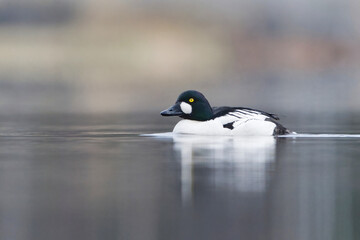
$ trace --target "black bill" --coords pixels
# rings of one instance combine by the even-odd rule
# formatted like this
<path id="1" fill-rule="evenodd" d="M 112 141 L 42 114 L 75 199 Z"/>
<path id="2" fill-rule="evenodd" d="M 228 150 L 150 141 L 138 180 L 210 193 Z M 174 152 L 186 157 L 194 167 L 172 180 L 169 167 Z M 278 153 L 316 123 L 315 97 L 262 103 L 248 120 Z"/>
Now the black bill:
<path id="1" fill-rule="evenodd" d="M 183 112 L 181 110 L 180 105 L 181 104 L 177 103 L 176 104 L 169 108 L 161 112 L 161 115 L 164 116 L 179 116 L 183 114 Z"/>

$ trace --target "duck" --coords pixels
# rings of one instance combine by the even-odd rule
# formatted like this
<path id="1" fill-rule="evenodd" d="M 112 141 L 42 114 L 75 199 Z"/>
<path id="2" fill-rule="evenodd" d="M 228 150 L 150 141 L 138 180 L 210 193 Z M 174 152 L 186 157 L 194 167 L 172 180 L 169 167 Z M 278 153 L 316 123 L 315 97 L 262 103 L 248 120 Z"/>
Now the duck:
<path id="1" fill-rule="evenodd" d="M 161 111 L 161 115 L 166 117 L 175 116 L 182 118 L 175 126 L 172 133 L 179 134 L 189 134 L 202 135 L 225 136 L 273 136 L 290 134 L 294 133 L 282 125 L 278 122 L 279 118 L 277 115 L 260 110 L 244 107 L 230 107 L 226 106 L 218 107 L 212 107 L 209 102 L 201 92 L 194 90 L 187 90 L 179 95 L 174 105 L 165 110 Z"/>

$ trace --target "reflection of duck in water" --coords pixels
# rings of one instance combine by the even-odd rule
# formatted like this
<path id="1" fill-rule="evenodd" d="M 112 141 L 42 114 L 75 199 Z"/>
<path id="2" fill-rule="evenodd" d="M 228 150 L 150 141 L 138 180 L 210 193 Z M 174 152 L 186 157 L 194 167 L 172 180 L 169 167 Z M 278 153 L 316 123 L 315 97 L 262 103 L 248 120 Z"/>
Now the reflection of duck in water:
<path id="1" fill-rule="evenodd" d="M 192 198 L 193 190 L 193 185 L 196 185 L 195 178 L 197 174 L 197 169 L 202 169 L 202 182 L 213 187 L 225 188 L 242 192 L 252 192 L 260 193 L 265 191 L 269 179 L 268 170 L 275 159 L 276 139 L 268 136 L 258 137 L 234 137 L 220 136 L 216 138 L 210 138 L 206 136 L 182 135 L 173 135 L 174 145 L 174 150 L 179 153 L 181 168 L 181 185 L 183 200 L 188 200 Z"/>
<path id="2" fill-rule="evenodd" d="M 175 105 L 166 110 L 162 111 L 160 115 L 167 116 L 179 116 L 184 119 L 176 125 L 173 131 L 175 133 L 195 134 L 206 135 L 258 135 L 265 136 L 290 134 L 291 132 L 276 121 L 280 119 L 276 115 L 261 111 L 249 108 L 237 107 L 211 107 L 204 95 L 197 91 L 190 90 L 182 93 L 178 98 Z"/>

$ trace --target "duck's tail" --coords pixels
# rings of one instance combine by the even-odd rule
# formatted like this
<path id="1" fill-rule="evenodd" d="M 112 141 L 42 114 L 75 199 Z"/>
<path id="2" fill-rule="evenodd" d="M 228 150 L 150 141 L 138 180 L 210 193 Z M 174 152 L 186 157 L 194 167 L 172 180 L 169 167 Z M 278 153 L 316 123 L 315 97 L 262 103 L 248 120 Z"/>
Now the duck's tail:
<path id="1" fill-rule="evenodd" d="M 274 136 L 278 135 L 282 135 L 297 134 L 297 133 L 290 130 L 286 128 L 280 124 L 276 122 L 276 126 L 274 130 L 274 134 L 273 134 Z"/>

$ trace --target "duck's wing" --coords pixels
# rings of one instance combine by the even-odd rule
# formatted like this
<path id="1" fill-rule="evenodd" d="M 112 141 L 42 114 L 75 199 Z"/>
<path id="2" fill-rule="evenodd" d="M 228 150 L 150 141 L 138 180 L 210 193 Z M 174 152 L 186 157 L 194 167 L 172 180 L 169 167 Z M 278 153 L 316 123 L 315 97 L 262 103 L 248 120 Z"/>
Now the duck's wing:
<path id="1" fill-rule="evenodd" d="M 234 122 L 241 121 L 249 119 L 264 120 L 268 120 L 272 121 L 279 120 L 279 117 L 274 114 L 268 113 L 263 111 L 250 108 L 238 107 L 213 107 L 213 109 L 214 119 L 218 119 L 224 126 L 224 127 L 231 126 Z"/>
<path id="2" fill-rule="evenodd" d="M 238 107 L 213 107 L 213 111 L 214 117 L 215 118 L 221 117 L 229 115 L 240 119 L 249 118 L 264 119 L 269 118 L 275 120 L 279 120 L 279 118 L 276 114 L 268 113 L 263 111 L 250 108 Z"/>
<path id="3" fill-rule="evenodd" d="M 234 123 L 243 123 L 249 120 L 260 120 L 273 122 L 276 126 L 274 129 L 274 135 L 280 135 L 292 133 L 291 131 L 287 129 L 275 120 L 279 120 L 279 117 L 277 115 L 269 113 L 263 111 L 250 108 L 236 107 L 213 107 L 214 118 L 218 119 L 222 124 L 224 128 L 234 129 Z"/>

